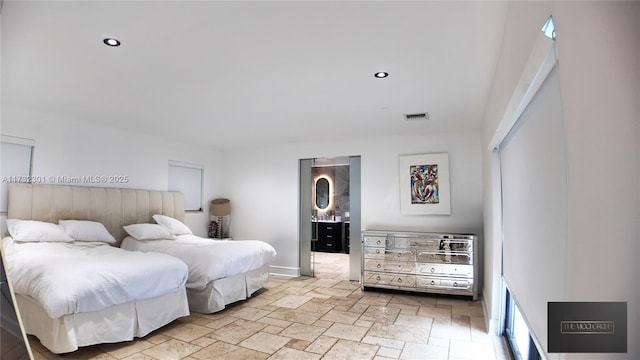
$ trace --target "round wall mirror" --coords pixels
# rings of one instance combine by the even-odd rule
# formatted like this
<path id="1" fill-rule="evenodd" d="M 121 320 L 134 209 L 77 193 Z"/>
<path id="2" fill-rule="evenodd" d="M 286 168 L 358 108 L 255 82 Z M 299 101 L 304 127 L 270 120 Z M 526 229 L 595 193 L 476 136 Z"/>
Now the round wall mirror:
<path id="1" fill-rule="evenodd" d="M 326 209 L 329 205 L 329 183 L 328 179 L 324 178 L 320 178 L 316 180 L 315 187 L 316 191 L 315 195 L 315 200 L 316 206 L 320 209 Z"/>

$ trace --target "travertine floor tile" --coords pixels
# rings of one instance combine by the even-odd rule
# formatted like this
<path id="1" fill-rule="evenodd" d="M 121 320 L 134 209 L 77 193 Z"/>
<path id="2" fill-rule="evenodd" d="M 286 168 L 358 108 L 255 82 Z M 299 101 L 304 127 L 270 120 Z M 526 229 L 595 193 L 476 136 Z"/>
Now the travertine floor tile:
<path id="1" fill-rule="evenodd" d="M 233 344 L 237 344 L 263 329 L 268 325 L 260 323 L 241 320 L 237 320 L 237 321 L 227 325 L 217 330 L 213 331 L 206 336 Z"/>
<path id="2" fill-rule="evenodd" d="M 360 316 L 355 313 L 335 310 L 331 310 L 322 317 L 321 320 L 336 322 L 347 324 L 353 324 Z"/>
<path id="3" fill-rule="evenodd" d="M 285 346 L 291 339 L 291 338 L 271 334 L 262 332 L 258 332 L 252 336 L 247 339 L 243 341 L 239 344 L 240 346 L 254 350 L 271 354 L 275 353 L 279 349 Z"/>
<path id="4" fill-rule="evenodd" d="M 392 324 L 395 320 L 400 312 L 400 309 L 391 308 L 382 306 L 369 306 L 363 314 L 362 320 L 367 320 L 376 322 L 381 323 Z"/>
<path id="5" fill-rule="evenodd" d="M 405 344 L 405 342 L 401 340 L 398 340 L 369 335 L 366 335 L 362 340 L 363 344 L 364 343 L 390 348 L 402 350 Z"/>
<path id="6" fill-rule="evenodd" d="M 414 327 L 418 327 L 426 329 L 430 329 L 433 323 L 433 319 L 429 317 L 410 315 L 399 314 L 394 323 L 396 325 L 400 325 Z"/>
<path id="7" fill-rule="evenodd" d="M 320 314 L 325 314 L 335 307 L 333 305 L 324 303 L 325 299 L 314 298 L 314 300 L 307 302 L 299 307 L 298 310 L 309 312 L 312 312 Z"/>
<path id="8" fill-rule="evenodd" d="M 400 355 L 402 350 L 398 349 L 388 348 L 384 347 L 380 347 L 376 355 L 389 358 L 398 359 Z"/>
<path id="9" fill-rule="evenodd" d="M 284 347 L 267 359 L 272 360 L 293 360 L 291 359 L 300 360 L 320 360 L 320 355 L 304 351 L 302 351 L 286 347 Z"/>
<path id="10" fill-rule="evenodd" d="M 439 323 L 449 325 L 451 324 L 451 308 L 443 308 L 427 306 L 421 306 L 418 311 L 417 315 L 421 316 L 430 317 L 434 319 L 434 323 Z"/>
<path id="11" fill-rule="evenodd" d="M 448 353 L 448 348 L 437 346 L 422 344 L 407 343 L 404 348 L 401 354 L 400 359 L 414 360 L 418 359 L 425 360 L 447 360 L 449 356 Z"/>
<path id="12" fill-rule="evenodd" d="M 496 357 L 494 351 L 493 344 L 489 343 L 477 343 L 455 340 L 451 341 L 449 356 L 453 358 L 462 359 L 478 360 L 493 359 Z"/>
<path id="13" fill-rule="evenodd" d="M 295 309 L 299 307 L 313 298 L 308 296 L 294 295 L 287 295 L 281 299 L 274 302 L 271 304 L 280 307 L 284 307 L 288 308 Z"/>
<path id="14" fill-rule="evenodd" d="M 239 349 L 238 346 L 221 341 L 218 341 L 192 354 L 191 356 L 195 358 L 205 360 L 219 358 L 225 358 L 227 354 L 228 354 Z"/>
<path id="15" fill-rule="evenodd" d="M 201 349 L 199 346 L 194 345 L 178 340 L 173 339 L 143 351 L 144 354 L 149 355 L 159 360 L 169 360 L 180 359 L 189 355 Z"/>
<path id="16" fill-rule="evenodd" d="M 429 329 L 410 327 L 398 325 L 390 325 L 378 323 L 375 323 L 369 331 L 367 335 L 372 336 L 391 339 L 422 344 L 427 344 L 429 336 Z"/>
<path id="17" fill-rule="evenodd" d="M 326 353 L 338 340 L 337 338 L 325 336 L 324 335 L 317 338 L 305 351 L 306 351 L 322 355 Z"/>
<path id="18" fill-rule="evenodd" d="M 325 331 L 324 335 L 338 338 L 343 339 L 355 341 L 359 341 L 363 338 L 366 333 L 368 329 L 352 325 L 338 323 L 334 323 L 330 328 Z"/>
<path id="19" fill-rule="evenodd" d="M 289 327 L 283 330 L 280 335 L 295 339 L 305 340 L 311 342 L 312 342 L 322 334 L 326 329 L 326 328 L 310 325 L 294 323 Z"/>
<path id="20" fill-rule="evenodd" d="M 359 283 L 348 281 L 348 256 L 342 256 L 341 260 L 333 254 L 318 255 L 318 278 L 304 277 L 294 278 L 271 276 L 267 285 L 247 300 L 228 305 L 226 309 L 214 314 L 193 313 L 153 332 L 144 338 L 116 344 L 106 344 L 84 347 L 63 357 L 48 352 L 35 337 L 30 336 L 35 360 L 168 360 L 172 359 L 197 360 L 222 359 L 226 360 L 303 359 L 376 359 L 380 360 L 399 359 L 484 359 L 509 360 L 510 356 L 502 337 L 492 336 L 486 333 L 482 304 L 468 299 L 424 294 L 381 292 L 375 290 L 361 291 Z"/>
<path id="21" fill-rule="evenodd" d="M 293 309 L 281 308 L 269 314 L 268 317 L 277 319 L 282 320 L 301 323 L 310 325 L 321 318 L 322 314 L 305 312 Z"/>
<path id="22" fill-rule="evenodd" d="M 154 344 L 145 340 L 141 340 L 137 341 L 134 341 L 122 343 L 108 344 L 100 345 L 102 351 L 118 359 L 121 359 L 152 347 L 154 346 Z"/>
<path id="23" fill-rule="evenodd" d="M 439 338 L 445 338 L 453 340 L 458 340 L 471 341 L 471 332 L 469 327 L 463 326 L 449 325 L 445 325 L 434 323 L 431 329 L 431 336 Z"/>
<path id="24" fill-rule="evenodd" d="M 190 323 L 172 327 L 161 334 L 176 339 L 181 340 L 185 342 L 190 342 L 203 336 L 211 332 L 213 330 L 210 328 L 198 325 Z"/>
<path id="25" fill-rule="evenodd" d="M 153 357 L 145 354 L 143 353 L 137 353 L 123 359 L 124 360 L 158 360 Z M 97 360 L 100 358 L 91 358 Z"/>
<path id="26" fill-rule="evenodd" d="M 263 310 L 251 307 L 244 307 L 233 312 L 234 317 L 250 321 L 256 321 L 270 313 L 270 311 Z"/>
<path id="27" fill-rule="evenodd" d="M 296 339 L 292 339 L 284 346 L 294 349 L 303 351 L 312 343 L 309 341 L 302 340 Z"/>
<path id="28" fill-rule="evenodd" d="M 323 360 L 338 360 L 355 359 L 359 360 L 372 359 L 376 354 L 378 350 L 378 346 L 340 339 L 323 357 Z"/>

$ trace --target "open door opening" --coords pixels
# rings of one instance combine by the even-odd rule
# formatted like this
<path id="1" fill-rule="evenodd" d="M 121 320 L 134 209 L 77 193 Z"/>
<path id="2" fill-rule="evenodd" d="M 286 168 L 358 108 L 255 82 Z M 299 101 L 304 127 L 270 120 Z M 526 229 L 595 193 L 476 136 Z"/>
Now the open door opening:
<path id="1" fill-rule="evenodd" d="M 360 230 L 360 156 L 306 159 L 300 160 L 300 271 L 301 275 L 348 280 L 359 280 L 360 258 L 361 251 L 359 238 Z M 355 239 L 350 234 L 356 234 Z"/>

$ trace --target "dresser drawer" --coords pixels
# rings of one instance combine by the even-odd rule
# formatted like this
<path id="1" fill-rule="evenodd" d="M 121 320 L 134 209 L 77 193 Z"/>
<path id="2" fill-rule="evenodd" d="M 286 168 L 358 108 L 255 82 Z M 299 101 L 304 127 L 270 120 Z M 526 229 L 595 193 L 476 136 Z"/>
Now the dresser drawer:
<path id="1" fill-rule="evenodd" d="M 369 247 L 364 247 L 364 257 L 367 259 L 378 259 L 390 261 L 400 261 L 415 262 L 416 258 L 415 252 L 411 250 L 394 249 L 390 250 L 385 248 Z"/>
<path id="2" fill-rule="evenodd" d="M 417 251 L 417 261 L 425 263 L 440 263 L 463 264 L 473 264 L 473 259 L 472 254 L 468 253 L 457 253 L 441 251 Z"/>
<path id="3" fill-rule="evenodd" d="M 385 237 L 375 236 L 365 236 L 364 239 L 364 246 L 374 247 L 378 247 L 393 248 L 393 239 Z"/>
<path id="4" fill-rule="evenodd" d="M 409 242 L 411 247 L 416 249 L 423 250 L 439 250 L 440 248 L 440 239 L 411 239 Z"/>
<path id="5" fill-rule="evenodd" d="M 416 279 L 416 287 L 421 288 L 433 288 L 446 289 L 467 290 L 471 290 L 473 286 L 473 280 L 469 279 L 463 279 L 443 278 L 439 277 L 417 276 Z"/>
<path id="6" fill-rule="evenodd" d="M 467 277 L 473 277 L 473 265 L 465 265 L 443 264 L 417 264 L 417 275 L 437 274 L 458 276 Z"/>
<path id="7" fill-rule="evenodd" d="M 374 286 L 377 285 L 382 285 L 404 287 L 416 287 L 416 275 L 389 274 L 374 272 L 364 271 L 363 282 L 365 286 L 370 285 Z"/>
<path id="8" fill-rule="evenodd" d="M 391 261 L 372 259 L 365 259 L 364 266 L 364 270 L 373 271 L 381 271 L 402 273 L 406 273 L 415 274 L 415 262 L 401 262 Z"/>

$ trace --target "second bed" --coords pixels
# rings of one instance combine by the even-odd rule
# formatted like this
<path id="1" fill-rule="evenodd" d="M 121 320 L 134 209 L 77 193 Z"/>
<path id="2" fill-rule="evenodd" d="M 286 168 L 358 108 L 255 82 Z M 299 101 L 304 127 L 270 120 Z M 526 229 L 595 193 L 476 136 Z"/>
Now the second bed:
<path id="1" fill-rule="evenodd" d="M 122 241 L 121 247 L 127 250 L 162 253 L 177 257 L 186 263 L 189 269 L 189 274 L 186 286 L 189 306 L 192 311 L 207 313 L 212 313 L 224 309 L 227 304 L 246 299 L 268 282 L 269 272 L 269 266 L 275 258 L 276 252 L 274 248 L 264 241 L 252 240 L 219 240 L 197 237 L 185 229 L 182 234 L 169 233 L 165 238 L 159 238 L 158 233 L 148 237 L 138 235 L 129 229 L 129 234 L 136 234 L 136 238 L 129 236 Z M 145 227 L 146 233 L 153 232 L 161 232 L 160 225 L 152 224 L 137 224 Z"/>

